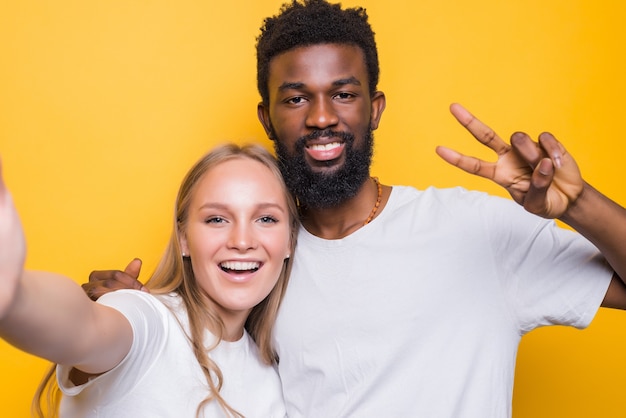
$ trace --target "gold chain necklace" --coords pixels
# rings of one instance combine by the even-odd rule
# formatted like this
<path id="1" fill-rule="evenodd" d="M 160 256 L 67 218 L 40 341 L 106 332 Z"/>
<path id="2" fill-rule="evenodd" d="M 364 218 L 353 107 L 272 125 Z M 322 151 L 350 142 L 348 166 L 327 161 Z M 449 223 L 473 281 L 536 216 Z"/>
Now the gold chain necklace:
<path id="1" fill-rule="evenodd" d="M 377 199 L 373 208 L 370 214 L 363 224 L 364 225 L 366 225 L 371 222 L 374 217 L 376 214 L 381 202 L 382 196 L 382 187 L 377 177 L 371 177 L 372 181 L 373 180 L 377 187 Z"/>

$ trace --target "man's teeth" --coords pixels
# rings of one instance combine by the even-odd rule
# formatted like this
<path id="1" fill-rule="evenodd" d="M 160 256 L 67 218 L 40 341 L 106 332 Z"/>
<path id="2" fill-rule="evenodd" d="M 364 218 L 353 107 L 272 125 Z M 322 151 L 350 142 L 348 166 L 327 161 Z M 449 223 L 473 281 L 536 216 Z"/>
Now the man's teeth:
<path id="1" fill-rule="evenodd" d="M 341 144 L 338 142 L 331 142 L 333 143 L 323 144 L 317 144 L 311 145 L 310 144 L 309 149 L 319 151 L 324 151 L 333 149 L 339 147 Z"/>
<path id="2" fill-rule="evenodd" d="M 232 261 L 231 261 L 221 263 L 222 270 L 223 269 L 238 271 L 244 271 L 257 270 L 261 264 L 257 262 Z"/>

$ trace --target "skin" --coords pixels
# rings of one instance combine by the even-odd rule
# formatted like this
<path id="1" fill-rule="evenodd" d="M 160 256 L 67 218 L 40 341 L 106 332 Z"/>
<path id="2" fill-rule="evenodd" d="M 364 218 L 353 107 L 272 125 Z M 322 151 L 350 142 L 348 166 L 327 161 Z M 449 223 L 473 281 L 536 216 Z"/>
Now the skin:
<path id="1" fill-rule="evenodd" d="M 489 179 L 505 188 L 514 200 L 530 212 L 542 217 L 559 219 L 572 227 L 597 246 L 615 272 L 601 306 L 626 310 L 626 286 L 622 278 L 626 277 L 626 246 L 624 240 L 626 233 L 626 209 L 604 196 L 584 180 L 574 159 L 554 136 L 547 132 L 540 134 L 537 143 L 523 132 L 514 132 L 508 145 L 489 127 L 476 118 L 459 104 L 454 104 L 449 108 L 452 114 L 477 140 L 494 151 L 497 156 L 497 162 L 487 162 L 441 146 L 436 149 L 437 154 L 447 162 L 469 173 Z"/>
<path id="2" fill-rule="evenodd" d="M 603 196 L 584 181 L 574 160 L 551 134 L 543 133 L 535 143 L 524 133 L 519 132 L 512 135 L 510 144 L 505 143 L 494 131 L 456 103 L 449 108 L 454 117 L 480 142 L 494 151 L 499 156 L 495 164 L 467 156 L 445 147 L 438 147 L 436 151 L 445 161 L 470 173 L 490 179 L 506 189 L 517 202 L 530 212 L 548 218 L 559 218 L 573 227 L 598 247 L 616 272 L 607 292 L 602 306 L 626 309 L 626 287 L 620 277 L 626 277 L 626 245 L 622 242 L 626 232 L 626 210 Z M 367 94 L 367 74 L 362 52 L 358 47 L 348 45 L 324 44 L 290 50 L 273 58 L 271 62 L 268 83 L 270 95 L 268 105 L 258 104 L 258 117 L 268 133 L 275 133 L 274 139 L 289 147 L 301 136 L 313 129 L 322 129 L 329 126 L 344 127 L 356 135 L 367 122 L 376 130 L 384 108 L 384 93 Z M 371 210 L 372 192 L 366 182 L 356 196 L 335 207 L 322 210 L 309 209 L 302 223 L 310 232 L 323 238 L 336 239 L 347 235 L 360 227 L 364 214 Z M 309 151 L 306 160 L 314 170 L 333 170 L 343 163 L 342 148 L 338 146 L 330 156 Z M 383 210 L 391 189 L 384 185 L 384 198 L 379 212 Z M 334 162 L 330 167 L 321 166 L 318 161 L 330 159 Z M 357 80 L 353 83 L 343 84 L 339 80 Z"/>
<path id="3" fill-rule="evenodd" d="M 182 231 L 181 248 L 191 256 L 192 266 L 207 297 L 223 316 L 226 329 L 225 339 L 238 339 L 242 334 L 245 321 L 252 307 L 264 299 L 276 283 L 285 258 L 289 257 L 290 232 L 288 206 L 280 185 L 269 169 L 258 162 L 247 159 L 237 159 L 224 162 L 208 171 L 199 181 L 192 193 L 189 218 Z M 23 231 L 9 192 L 0 175 L 0 240 L 3 249 L 0 260 L 0 337 L 22 350 L 61 364 L 74 365 L 76 369 L 93 374 L 102 373 L 116 366 L 130 350 L 133 338 L 132 330 L 126 318 L 117 310 L 92 302 L 78 285 L 68 278 L 51 273 L 24 271 L 26 247 Z M 254 263 L 255 271 L 235 271 L 220 268 L 234 262 Z"/>
<path id="4" fill-rule="evenodd" d="M 185 226 L 181 246 L 184 253 L 190 255 L 195 277 L 221 316 L 227 331 L 225 339 L 234 341 L 242 336 L 245 322 L 252 308 L 262 301 L 276 285 L 285 258 L 289 256 L 290 229 L 288 207 L 280 186 L 270 171 L 261 163 L 246 159 L 236 159 L 223 163 L 209 171 L 198 184 L 190 205 L 189 218 Z M 254 266 L 255 270 L 247 269 Z"/>
<path id="5" fill-rule="evenodd" d="M 376 131 L 386 103 L 384 94 L 378 91 L 369 93 L 363 50 L 355 46 L 347 45 L 324 44 L 294 49 L 279 55 L 271 61 L 268 84 L 270 94 L 269 105 L 258 104 L 258 116 L 268 135 L 274 133 L 291 152 L 295 152 L 294 144 L 298 138 L 314 131 L 328 129 L 347 132 L 355 135 L 355 148 L 363 144 L 363 134 L 368 127 Z M 302 219 L 302 224 L 311 232 L 326 239 L 335 239 L 347 236 L 362 226 L 377 199 L 377 187 L 367 178 L 355 197 L 346 201 L 335 207 L 308 211 Z M 305 160 L 314 172 L 334 172 L 345 163 L 345 144 L 338 137 L 321 137 L 307 142 Z M 390 194 L 390 187 L 384 185 L 380 211 L 384 206 Z M 320 150 L 323 145 L 326 149 Z"/>
<path id="6" fill-rule="evenodd" d="M 535 142 L 526 133 L 514 132 L 508 145 L 491 129 L 458 104 L 453 104 L 450 109 L 453 116 L 480 142 L 494 151 L 497 157 L 496 162 L 488 162 L 471 157 L 445 147 L 438 147 L 436 153 L 448 163 L 469 173 L 487 178 L 507 189 L 515 201 L 532 213 L 548 218 L 558 218 L 571 226 L 597 246 L 616 273 L 612 280 L 603 303 L 605 307 L 626 309 L 626 287 L 620 277 L 626 277 L 626 210 L 600 193 L 584 181 L 575 162 L 561 143 L 549 133 L 542 133 Z M 383 92 L 369 92 L 363 52 L 356 46 L 337 44 L 323 44 L 297 48 L 274 57 L 271 62 L 268 84 L 270 94 L 269 103 L 258 103 L 257 114 L 269 137 L 291 149 L 297 138 L 313 131 L 330 127 L 354 133 L 357 143 L 362 140 L 362 133 L 368 125 L 374 130 L 378 127 L 386 103 Z M 334 207 L 322 209 L 309 209 L 302 217 L 303 226 L 313 234 L 326 239 L 342 238 L 359 229 L 369 214 L 376 199 L 376 188 L 370 181 L 364 181 L 357 194 Z M 141 287 L 137 281 L 138 261 L 133 261 L 124 272 L 94 272 L 88 286 L 94 296 L 106 292 L 105 287 Z M 316 152 L 310 146 L 305 159 L 313 170 L 335 170 L 342 165 L 344 160 L 342 143 L 328 151 Z M 382 202 L 377 214 L 382 213 L 392 188 L 384 185 Z M 320 138 L 310 145 L 324 145 L 337 142 L 335 138 Z"/>
<path id="7" fill-rule="evenodd" d="M 0 265 L 0 337 L 16 347 L 35 355 L 46 358 L 61 364 L 73 364 L 85 372 L 98 373 L 111 369 L 121 361 L 130 348 L 132 341 L 132 331 L 130 325 L 120 313 L 108 307 L 91 302 L 71 279 L 53 273 L 24 271 L 26 245 L 20 220 L 4 181 L 0 177 L 0 241 L 3 249 L 8 248 L 13 250 L 3 253 Z"/>

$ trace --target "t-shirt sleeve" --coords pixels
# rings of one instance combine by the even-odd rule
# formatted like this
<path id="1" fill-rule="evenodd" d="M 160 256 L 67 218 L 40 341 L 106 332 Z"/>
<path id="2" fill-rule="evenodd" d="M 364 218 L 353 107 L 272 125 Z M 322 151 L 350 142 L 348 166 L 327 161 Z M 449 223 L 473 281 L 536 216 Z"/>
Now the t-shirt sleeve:
<path id="1" fill-rule="evenodd" d="M 505 294 L 523 333 L 544 325 L 569 325 L 580 329 L 588 326 L 599 308 L 608 288 L 613 271 L 595 246 L 578 233 L 558 226 L 554 221 L 541 218 L 527 212 L 514 202 L 506 199 L 492 198 L 495 204 L 489 206 L 489 213 L 484 213 L 483 219 L 491 237 L 492 249 L 500 275 Z"/>
<path id="2" fill-rule="evenodd" d="M 130 323 L 133 333 L 133 341 L 129 352 L 123 360 L 114 368 L 103 374 L 91 379 L 85 384 L 76 386 L 68 378 L 71 366 L 57 365 L 57 378 L 60 389 L 68 396 L 76 395 L 89 386 L 98 381 L 111 387 L 122 396 L 130 391 L 136 385 L 140 383 L 147 370 L 151 368 L 167 340 L 169 330 L 167 316 L 171 314 L 165 306 L 155 297 L 147 293 L 134 290 L 120 290 L 103 295 L 97 302 L 114 308 L 123 314 Z"/>

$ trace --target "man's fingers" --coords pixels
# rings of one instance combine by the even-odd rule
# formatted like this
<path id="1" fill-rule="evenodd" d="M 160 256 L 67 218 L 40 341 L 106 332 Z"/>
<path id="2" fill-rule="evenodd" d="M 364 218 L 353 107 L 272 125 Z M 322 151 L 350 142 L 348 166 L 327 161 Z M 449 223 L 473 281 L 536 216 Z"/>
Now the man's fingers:
<path id="1" fill-rule="evenodd" d="M 88 283 L 80 285 L 91 299 L 96 300 L 101 296 L 113 290 L 126 289 L 132 289 L 148 291 L 138 279 L 142 264 L 141 259 L 135 258 L 127 265 L 124 271 L 115 270 L 93 271 L 90 273 Z"/>
<path id="2" fill-rule="evenodd" d="M 142 263 L 141 259 L 137 258 L 135 258 L 128 264 L 124 271 L 127 274 L 135 279 L 137 279 L 139 276 L 142 264 Z"/>
<path id="3" fill-rule="evenodd" d="M 532 174 L 530 186 L 523 203 L 524 208 L 531 213 L 546 217 L 551 212 L 551 208 L 545 206 L 550 203 L 547 198 L 547 194 L 554 177 L 554 166 L 552 161 L 548 158 L 543 158 L 538 163 Z"/>
<path id="4" fill-rule="evenodd" d="M 100 287 L 96 286 L 93 282 L 91 282 L 87 283 L 81 284 L 83 291 L 87 294 L 89 298 L 95 301 L 101 296 L 109 291 L 109 290 L 104 291 L 102 287 Z"/>
<path id="5" fill-rule="evenodd" d="M 476 139 L 484 145 L 495 151 L 499 156 L 505 153 L 509 150 L 510 146 L 507 144 L 488 126 L 475 117 L 461 105 L 457 103 L 453 103 L 450 107 L 450 111 L 460 124 L 464 126 Z"/>
<path id="6" fill-rule="evenodd" d="M 113 278 L 113 283 L 109 284 L 116 289 L 121 288 L 130 288 L 134 289 L 141 290 L 143 287 L 142 283 L 137 280 L 137 277 L 130 275 L 125 271 L 123 272 L 119 271 L 115 271 Z"/>
<path id="7" fill-rule="evenodd" d="M 545 132 L 539 135 L 539 143 L 544 151 L 553 162 L 554 166 L 558 168 L 562 167 L 564 158 L 566 157 L 566 151 L 562 144 L 549 132 Z"/>
<path id="8" fill-rule="evenodd" d="M 468 111 L 461 105 L 457 103 L 452 103 L 450 106 L 450 111 L 455 118 L 456 118 L 459 123 L 465 127 L 471 123 L 474 118 L 472 114 Z"/>
<path id="9" fill-rule="evenodd" d="M 133 289 L 145 291 L 149 291 L 137 279 L 125 271 L 124 272 L 117 270 L 109 270 L 105 271 L 94 271 L 90 273 L 88 282 L 81 285 L 83 289 L 92 300 L 96 300 L 101 296 L 114 290 L 125 289 Z M 140 267 L 141 262 L 137 263 L 137 259 L 130 263 Z"/>
<path id="10" fill-rule="evenodd" d="M 461 156 L 461 154 L 449 148 L 442 146 L 437 146 L 435 151 L 440 157 L 450 164 L 456 166 Z"/>
<path id="11" fill-rule="evenodd" d="M 455 166 L 471 174 L 477 175 L 489 179 L 493 179 L 494 173 L 494 164 L 486 162 L 474 157 L 466 156 L 444 146 L 438 146 L 436 149 L 436 153 L 443 159 L 450 164 Z"/>
<path id="12" fill-rule="evenodd" d="M 519 155 L 534 169 L 542 158 L 545 156 L 537 143 L 532 140 L 525 132 L 516 132 L 511 135 L 511 145 L 514 151 Z"/>

